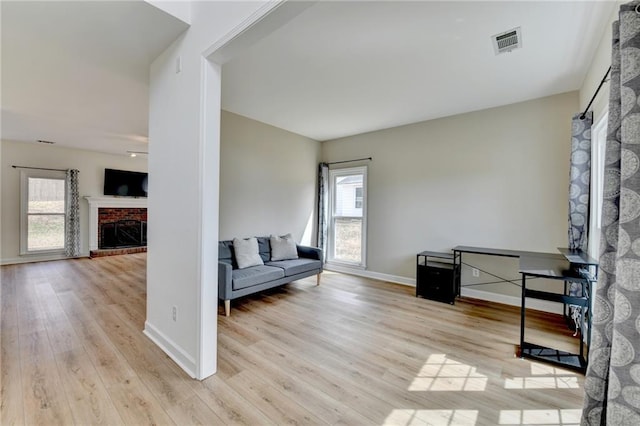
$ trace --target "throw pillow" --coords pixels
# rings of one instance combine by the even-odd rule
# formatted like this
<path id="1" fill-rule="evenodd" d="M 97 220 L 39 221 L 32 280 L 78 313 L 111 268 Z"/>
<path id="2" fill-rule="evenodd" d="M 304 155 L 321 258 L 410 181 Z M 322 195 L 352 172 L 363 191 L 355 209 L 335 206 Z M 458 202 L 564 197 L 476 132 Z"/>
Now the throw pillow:
<path id="1" fill-rule="evenodd" d="M 258 243 L 256 237 L 250 237 L 252 238 L 242 239 L 234 238 L 233 245 L 237 264 L 239 269 L 247 268 L 253 266 L 264 264 L 259 254 Z"/>
<path id="2" fill-rule="evenodd" d="M 280 237 L 276 236 L 270 236 L 271 254 L 271 261 L 285 260 L 294 259 L 298 258 L 297 248 L 296 244 L 291 235 L 292 234 L 288 234 Z"/>

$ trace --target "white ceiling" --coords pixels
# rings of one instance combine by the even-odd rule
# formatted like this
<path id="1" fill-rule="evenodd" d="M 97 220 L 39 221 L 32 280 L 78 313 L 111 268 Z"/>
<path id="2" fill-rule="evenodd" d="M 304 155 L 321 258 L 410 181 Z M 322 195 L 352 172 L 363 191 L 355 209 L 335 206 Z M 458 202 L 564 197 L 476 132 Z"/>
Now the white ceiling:
<path id="1" fill-rule="evenodd" d="M 2 22 L 2 139 L 31 142 L 41 139 L 53 141 L 60 145 L 123 154 L 128 150 L 147 151 L 149 83 L 149 65 L 188 25 L 142 1 L 133 1 L 39 1 L 1 2 Z"/>
<path id="2" fill-rule="evenodd" d="M 222 100 L 223 109 L 318 140 L 327 140 L 420 121 L 508 104 L 579 89 L 616 2 L 583 1 L 413 2 L 384 2 L 319 2 L 224 66 Z M 523 48 L 500 56 L 495 55 L 490 36 L 515 28 L 522 28 Z"/>
<path id="3" fill-rule="evenodd" d="M 318 2 L 223 67 L 223 108 L 320 141 L 579 89 L 615 2 L 584 1 L 418 2 Z M 38 139 L 51 140 L 60 145 L 124 154 L 127 150 L 146 151 L 148 130 L 149 65 L 188 25 L 140 0 L 130 1 L 0 2 L 2 10 L 2 139 L 32 142 Z M 521 25 L 524 48 L 496 58 L 489 36 Z"/>

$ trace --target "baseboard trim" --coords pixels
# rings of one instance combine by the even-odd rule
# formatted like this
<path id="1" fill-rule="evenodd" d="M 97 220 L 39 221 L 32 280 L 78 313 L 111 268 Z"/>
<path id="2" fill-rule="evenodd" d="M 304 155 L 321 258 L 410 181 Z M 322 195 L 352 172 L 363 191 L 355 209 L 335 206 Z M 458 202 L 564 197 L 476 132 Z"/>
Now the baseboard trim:
<path id="1" fill-rule="evenodd" d="M 415 279 L 411 278 L 345 267 L 334 265 L 325 265 L 325 270 L 338 272 L 373 279 L 415 287 Z M 518 307 L 521 307 L 521 297 L 513 296 L 473 289 L 462 286 L 461 291 L 461 296 Z M 562 308 L 560 304 L 541 300 L 527 299 L 527 308 L 557 314 L 562 314 Z"/>
<path id="2" fill-rule="evenodd" d="M 394 283 L 406 285 L 415 287 L 415 279 L 387 274 L 371 271 L 340 266 L 333 264 L 325 264 L 324 269 L 328 271 L 332 271 L 379 280 Z"/>
<path id="3" fill-rule="evenodd" d="M 196 363 L 194 359 L 175 343 L 147 321 L 145 321 L 145 326 L 143 333 L 159 347 L 192 378 L 196 378 Z"/>
<path id="4" fill-rule="evenodd" d="M 14 258 L 0 259 L 0 265 L 7 265 L 28 263 L 41 262 L 72 259 L 81 258 L 86 258 L 90 257 L 88 252 L 75 257 L 69 257 L 61 255 L 29 256 L 25 256 Z"/>

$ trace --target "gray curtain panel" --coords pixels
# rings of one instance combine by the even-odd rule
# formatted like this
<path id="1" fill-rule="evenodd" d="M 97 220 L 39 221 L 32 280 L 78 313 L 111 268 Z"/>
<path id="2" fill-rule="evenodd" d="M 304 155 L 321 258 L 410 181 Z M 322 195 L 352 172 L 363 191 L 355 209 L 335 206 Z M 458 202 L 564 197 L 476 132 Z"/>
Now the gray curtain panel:
<path id="1" fill-rule="evenodd" d="M 323 257 L 323 263 L 326 259 L 326 255 L 328 232 L 328 227 L 329 213 L 328 209 L 329 185 L 329 166 L 325 163 L 320 163 L 318 170 L 318 209 L 317 246 L 322 249 Z"/>
<path id="2" fill-rule="evenodd" d="M 570 165 L 569 203 L 568 224 L 568 241 L 570 249 L 578 249 L 586 252 L 588 248 L 588 236 L 591 158 L 591 130 L 593 122 L 593 114 L 590 110 L 583 118 L 581 112 L 572 117 L 572 133 Z M 581 322 L 582 308 L 572 305 L 570 311 L 577 330 Z M 569 295 L 581 298 L 584 292 L 581 284 L 573 282 L 569 288 Z"/>
<path id="3" fill-rule="evenodd" d="M 79 200 L 78 177 L 79 171 L 74 169 L 70 169 L 66 171 L 66 212 L 65 235 L 65 254 L 69 257 L 75 257 L 80 255 L 80 233 Z"/>
<path id="4" fill-rule="evenodd" d="M 640 16 L 635 10 L 640 0 L 620 6 L 619 20 L 613 24 L 613 41 L 609 112 L 606 153 L 599 280 L 595 297 L 592 336 L 588 368 L 585 381 L 585 401 L 582 420 L 582 425 L 640 425 L 640 107 L 638 95 L 640 91 Z"/>
<path id="5" fill-rule="evenodd" d="M 580 113 L 575 115 L 572 120 L 572 132 L 569 199 L 569 215 L 568 219 L 569 227 L 568 233 L 570 249 L 579 249 L 587 252 L 588 245 L 589 206 L 590 186 L 591 154 L 591 129 L 593 121 L 593 113 L 588 111 L 582 119 Z"/>

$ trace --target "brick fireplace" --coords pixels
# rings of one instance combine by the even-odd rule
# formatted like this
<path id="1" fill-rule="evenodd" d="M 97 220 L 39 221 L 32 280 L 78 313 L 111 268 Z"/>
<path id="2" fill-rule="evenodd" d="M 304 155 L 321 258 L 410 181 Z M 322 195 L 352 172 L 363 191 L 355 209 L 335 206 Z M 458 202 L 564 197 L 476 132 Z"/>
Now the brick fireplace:
<path id="1" fill-rule="evenodd" d="M 98 249 L 108 249 L 146 246 L 146 238 L 147 208 L 98 208 Z"/>
<path id="2" fill-rule="evenodd" d="M 85 197 L 89 204 L 89 226 L 90 230 L 89 239 L 90 257 L 141 252 L 146 251 L 147 211 L 145 198 L 103 197 Z"/>

